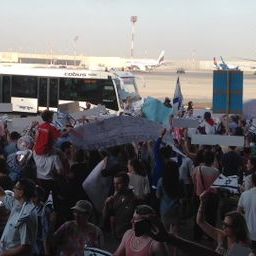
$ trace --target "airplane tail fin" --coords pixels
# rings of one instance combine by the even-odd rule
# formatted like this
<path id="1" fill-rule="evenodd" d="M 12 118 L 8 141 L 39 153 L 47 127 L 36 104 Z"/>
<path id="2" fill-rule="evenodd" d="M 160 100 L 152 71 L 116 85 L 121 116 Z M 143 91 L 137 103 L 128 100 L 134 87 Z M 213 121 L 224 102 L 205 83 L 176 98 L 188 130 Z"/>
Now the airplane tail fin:
<path id="1" fill-rule="evenodd" d="M 228 66 L 221 55 L 220 58 L 223 64 L 222 63 L 222 68 L 223 70 L 227 70 L 231 69 L 229 65 Z"/>
<path id="2" fill-rule="evenodd" d="M 226 65 L 226 64 L 222 56 L 220 56 L 220 58 L 223 64 Z"/>
<path id="3" fill-rule="evenodd" d="M 164 58 L 165 52 L 166 51 L 162 50 L 157 60 L 157 63 L 160 64 L 164 61 Z"/>
<path id="4" fill-rule="evenodd" d="M 219 66 L 215 57 L 214 56 L 213 61 L 214 65 L 218 68 L 216 69 L 219 69 Z"/>

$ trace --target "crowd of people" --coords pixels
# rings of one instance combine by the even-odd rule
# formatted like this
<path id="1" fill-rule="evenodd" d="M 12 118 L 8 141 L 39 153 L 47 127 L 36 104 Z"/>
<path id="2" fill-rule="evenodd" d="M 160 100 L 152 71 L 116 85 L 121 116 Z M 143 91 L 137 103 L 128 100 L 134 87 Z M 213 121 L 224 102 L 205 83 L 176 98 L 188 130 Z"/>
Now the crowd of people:
<path id="1" fill-rule="evenodd" d="M 75 132 L 71 126 L 67 126 L 60 130 L 53 125 L 53 112 L 46 110 L 41 113 L 43 124 L 33 122 L 23 135 L 14 131 L 10 133 L 5 125 L 0 142 L 0 256 L 19 255 L 45 256 L 49 255 L 66 256 L 82 256 L 87 248 L 110 250 L 109 243 L 117 245 L 112 251 L 114 256 L 179 255 L 226 255 L 252 256 L 256 253 L 256 136 L 249 132 L 248 123 L 239 116 L 233 116 L 229 119 L 220 119 L 217 123 L 209 112 L 204 113 L 203 120 L 198 128 L 175 128 L 168 130 L 164 129 L 156 141 L 146 141 L 128 144 L 97 151 L 86 151 L 73 145 L 69 135 Z M 227 147 L 191 144 L 191 133 L 210 134 L 227 134 L 245 136 L 245 147 Z M 102 166 L 100 173 L 102 179 L 108 180 L 107 196 L 100 207 L 96 203 L 92 197 L 88 196 L 84 182 L 92 173 L 95 166 L 101 162 Z M 188 118 L 193 117 L 193 103 L 189 102 L 187 110 L 179 115 Z M 185 222 L 192 222 L 193 227 L 190 234 L 183 234 L 182 229 Z M 166 143 L 165 137 L 173 136 L 176 150 Z M 104 195 L 96 192 L 96 196 L 100 198 Z"/>

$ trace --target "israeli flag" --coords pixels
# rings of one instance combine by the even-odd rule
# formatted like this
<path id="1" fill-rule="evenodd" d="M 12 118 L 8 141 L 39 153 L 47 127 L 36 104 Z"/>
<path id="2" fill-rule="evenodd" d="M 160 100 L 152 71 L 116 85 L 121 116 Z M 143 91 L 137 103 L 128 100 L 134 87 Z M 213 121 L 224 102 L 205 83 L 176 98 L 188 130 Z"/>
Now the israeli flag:
<path id="1" fill-rule="evenodd" d="M 175 94 L 174 92 L 173 103 L 173 114 L 174 116 L 177 115 L 178 112 L 182 109 L 183 105 L 183 96 L 181 91 L 179 77 L 178 78 L 176 83 Z"/>

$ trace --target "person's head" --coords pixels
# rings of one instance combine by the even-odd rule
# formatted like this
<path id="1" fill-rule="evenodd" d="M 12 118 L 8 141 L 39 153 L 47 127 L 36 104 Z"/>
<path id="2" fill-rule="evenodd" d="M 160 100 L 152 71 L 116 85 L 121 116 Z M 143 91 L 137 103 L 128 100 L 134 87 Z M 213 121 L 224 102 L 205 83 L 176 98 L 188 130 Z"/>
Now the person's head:
<path id="1" fill-rule="evenodd" d="M 226 236 L 231 238 L 235 240 L 237 242 L 247 242 L 248 240 L 248 230 L 246 222 L 244 218 L 239 212 L 233 211 L 231 212 L 226 213 L 223 223 L 223 229 L 225 233 Z"/>
<path id="2" fill-rule="evenodd" d="M 17 148 L 21 151 L 29 149 L 32 149 L 34 145 L 34 140 L 31 136 L 27 135 L 23 135 L 25 136 L 20 137 L 17 142 Z"/>
<path id="3" fill-rule="evenodd" d="M 154 209 L 147 205 L 143 205 L 138 205 L 135 209 L 134 214 L 132 220 L 132 227 L 135 233 L 135 236 L 139 236 L 146 235 L 150 233 L 150 229 L 151 227 L 150 223 L 146 218 L 146 216 L 150 215 L 154 215 L 155 213 Z"/>
<path id="4" fill-rule="evenodd" d="M 128 160 L 127 164 L 127 168 L 129 173 L 136 173 L 139 168 L 139 160 L 137 159 L 131 159 L 129 160 Z"/>
<path id="5" fill-rule="evenodd" d="M 254 172 L 251 177 L 252 182 L 253 186 L 255 186 L 256 188 L 256 172 Z"/>
<path id="6" fill-rule="evenodd" d="M 188 102 L 188 106 L 187 110 L 189 110 L 193 109 L 193 102 L 191 101 Z"/>
<path id="7" fill-rule="evenodd" d="M 85 159 L 85 155 L 84 150 L 80 149 L 76 152 L 76 160 L 78 163 L 82 163 Z"/>
<path id="8" fill-rule="evenodd" d="M 180 192 L 179 173 L 179 169 L 177 163 L 171 160 L 168 160 L 165 165 L 165 168 L 163 173 L 162 180 L 163 187 L 168 196 L 173 197 L 179 196 Z"/>
<path id="9" fill-rule="evenodd" d="M 166 106 L 170 107 L 171 105 L 171 101 L 169 97 L 165 97 L 164 104 Z"/>
<path id="10" fill-rule="evenodd" d="M 211 166 L 214 162 L 215 155 L 214 154 L 212 151 L 208 151 L 208 150 L 204 152 L 204 156 L 203 159 L 204 157 L 204 162 L 206 166 Z"/>
<path id="11" fill-rule="evenodd" d="M 52 122 L 53 118 L 53 112 L 49 110 L 45 110 L 41 113 L 41 117 L 44 122 Z"/>
<path id="12" fill-rule="evenodd" d="M 120 148 L 118 146 L 114 146 L 114 147 L 109 148 L 110 155 L 116 157 L 117 157 L 120 151 Z"/>
<path id="13" fill-rule="evenodd" d="M 196 155 L 195 162 L 195 166 L 197 166 L 204 162 L 204 148 L 203 150 L 202 148 L 198 150 Z"/>
<path id="14" fill-rule="evenodd" d="M 88 220 L 91 215 L 93 210 L 93 206 L 92 205 L 89 201 L 85 200 L 80 200 L 76 202 L 76 203 L 72 208 L 75 221 L 79 224 L 87 224 Z"/>
<path id="15" fill-rule="evenodd" d="M 204 114 L 204 118 L 206 121 L 210 119 L 211 119 L 211 113 L 209 112 L 205 112 Z"/>
<path id="16" fill-rule="evenodd" d="M 240 127 L 236 127 L 233 134 L 235 136 L 243 136 L 244 134 L 244 132 L 242 128 Z"/>
<path id="17" fill-rule="evenodd" d="M 18 132 L 14 131 L 12 133 L 11 131 L 9 138 L 10 136 L 10 141 L 17 142 L 17 141 L 21 136 Z"/>
<path id="18" fill-rule="evenodd" d="M 129 177 L 127 173 L 125 172 L 121 172 L 117 173 L 114 177 L 114 182 L 113 180 L 115 191 L 118 192 L 124 191 L 128 189 L 129 181 Z"/>
<path id="19" fill-rule="evenodd" d="M 72 143 L 68 141 L 66 141 L 62 143 L 60 149 L 61 147 L 62 152 L 67 156 L 71 156 L 72 154 Z"/>
<path id="20" fill-rule="evenodd" d="M 36 184 L 35 191 L 33 198 L 33 202 L 36 204 L 37 204 L 44 201 L 45 197 L 45 190 L 41 187 L 37 185 Z"/>
<path id="21" fill-rule="evenodd" d="M 172 152 L 172 147 L 168 145 L 167 146 L 161 147 L 160 150 L 160 154 L 163 159 L 169 159 L 171 157 L 173 150 Z"/>
<path id="22" fill-rule="evenodd" d="M 145 176 L 145 173 L 143 169 L 142 163 L 137 159 L 130 159 L 129 161 L 128 159 L 127 169 L 128 167 L 128 172 L 138 174 L 138 175 Z"/>
<path id="23" fill-rule="evenodd" d="M 29 179 L 23 178 L 16 183 L 14 187 L 14 196 L 17 200 L 21 200 L 22 199 L 26 201 L 27 201 L 31 200 L 34 196 L 35 194 L 35 190 L 36 186 L 34 182 L 33 181 Z"/>
<path id="24" fill-rule="evenodd" d="M 245 119 L 241 119 L 240 121 L 239 119 L 239 124 L 241 127 L 245 127 L 246 125 L 247 124 Z"/>
<path id="25" fill-rule="evenodd" d="M 256 172 L 256 157 L 250 157 L 247 161 L 246 167 L 248 171 L 253 170 L 255 170 Z"/>

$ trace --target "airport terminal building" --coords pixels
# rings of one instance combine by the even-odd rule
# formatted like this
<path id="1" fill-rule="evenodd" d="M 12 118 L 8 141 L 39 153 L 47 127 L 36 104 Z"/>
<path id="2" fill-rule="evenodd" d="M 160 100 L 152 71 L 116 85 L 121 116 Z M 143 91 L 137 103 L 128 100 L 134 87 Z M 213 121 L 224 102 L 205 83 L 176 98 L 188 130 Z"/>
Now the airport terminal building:
<path id="1" fill-rule="evenodd" d="M 44 66 L 55 65 L 63 67 L 76 67 L 93 69 L 98 68 L 104 69 L 105 68 L 120 68 L 124 67 L 126 62 L 127 62 L 128 58 L 114 57 L 97 57 L 81 55 L 69 55 L 51 54 L 53 53 L 46 54 L 32 53 L 10 52 L 0 52 L 0 64 L 16 64 L 20 63 L 25 64 L 30 64 L 36 66 Z M 165 65 L 157 68 L 160 69 L 165 69 L 175 70 L 178 68 L 183 68 L 187 70 L 212 70 L 215 68 L 212 60 L 205 60 L 188 59 L 184 60 L 167 60 Z M 235 66 L 239 66 L 244 71 L 253 71 L 253 63 L 246 61 L 229 61 Z"/>

